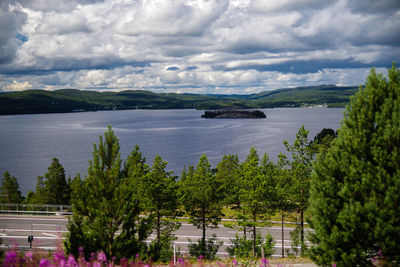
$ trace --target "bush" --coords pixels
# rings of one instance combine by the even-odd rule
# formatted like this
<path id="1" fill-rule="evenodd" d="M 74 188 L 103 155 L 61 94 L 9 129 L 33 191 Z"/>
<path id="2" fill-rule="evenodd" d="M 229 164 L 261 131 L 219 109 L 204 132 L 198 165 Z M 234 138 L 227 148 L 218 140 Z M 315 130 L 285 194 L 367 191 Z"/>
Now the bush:
<path id="1" fill-rule="evenodd" d="M 211 238 L 205 240 L 205 247 L 204 256 L 203 254 L 202 243 L 202 239 L 200 239 L 195 243 L 191 243 L 191 240 L 189 239 L 190 245 L 189 243 L 188 248 L 190 256 L 198 257 L 202 255 L 207 260 L 211 260 L 215 259 L 215 257 L 219 249 L 223 244 L 223 242 L 217 239 L 216 235 L 214 233 Z"/>
<path id="2" fill-rule="evenodd" d="M 226 249 L 230 256 L 235 256 L 239 258 L 247 258 L 253 256 L 252 243 L 252 239 L 246 239 L 239 237 L 236 233 L 236 238 L 230 240 L 234 245 Z M 259 233 L 256 238 L 256 245 L 257 249 L 256 253 L 257 257 L 262 257 L 262 252 L 261 247 L 263 248 L 265 257 L 269 257 L 273 254 L 274 250 L 275 242 L 273 238 L 269 232 L 265 237 L 265 241 Z"/>

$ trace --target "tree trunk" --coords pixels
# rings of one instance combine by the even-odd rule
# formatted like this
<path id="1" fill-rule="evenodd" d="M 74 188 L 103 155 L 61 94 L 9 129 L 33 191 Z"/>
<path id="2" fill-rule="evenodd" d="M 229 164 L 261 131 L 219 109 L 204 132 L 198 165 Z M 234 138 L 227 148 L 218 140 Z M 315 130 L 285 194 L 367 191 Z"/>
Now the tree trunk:
<path id="1" fill-rule="evenodd" d="M 160 232 L 161 230 L 160 227 L 161 229 L 160 223 L 161 215 L 159 211 L 157 214 L 157 242 L 160 243 L 160 234 L 161 236 Z"/>
<path id="2" fill-rule="evenodd" d="M 206 236 L 206 230 L 205 213 L 205 207 L 203 204 L 202 209 L 202 229 L 203 227 L 202 232 L 202 255 L 205 256 L 205 250 L 206 248 L 205 249 L 206 238 L 205 240 Z"/>
<path id="3" fill-rule="evenodd" d="M 253 253 L 255 258 L 256 256 L 257 253 L 256 252 L 256 215 L 257 214 L 253 213 Z"/>
<path id="4" fill-rule="evenodd" d="M 301 229 L 301 254 L 303 254 L 303 250 L 304 238 L 304 213 L 303 208 L 300 212 L 301 216 L 301 227 L 300 225 Z"/>
<path id="5" fill-rule="evenodd" d="M 284 258 L 284 214 L 282 209 L 281 213 L 282 225 L 282 258 Z"/>
<path id="6" fill-rule="evenodd" d="M 246 220 L 244 217 L 243 221 L 244 219 L 244 225 L 243 234 L 244 240 L 247 240 L 246 225 Z M 243 212 L 245 218 L 246 212 L 246 211 Z"/>

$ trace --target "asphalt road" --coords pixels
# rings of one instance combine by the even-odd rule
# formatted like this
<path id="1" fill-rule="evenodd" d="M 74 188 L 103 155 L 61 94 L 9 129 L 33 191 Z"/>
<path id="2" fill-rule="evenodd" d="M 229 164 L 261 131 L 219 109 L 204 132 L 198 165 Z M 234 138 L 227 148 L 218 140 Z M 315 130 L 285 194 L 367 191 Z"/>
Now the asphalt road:
<path id="1" fill-rule="evenodd" d="M 29 249 L 28 236 L 33 234 L 35 247 L 47 250 L 55 250 L 58 244 L 67 230 L 66 226 L 68 221 L 67 218 L 60 216 L 14 216 L 0 215 L 0 237 L 2 240 L 2 247 L 6 247 L 11 245 L 17 243 L 19 248 L 24 249 Z M 201 230 L 188 223 L 182 223 L 181 228 L 174 233 L 176 237 L 175 246 L 183 252 L 187 252 L 188 239 L 195 241 L 201 238 Z M 235 237 L 236 233 L 242 236 L 242 231 L 225 227 L 219 224 L 219 228 L 213 229 L 207 229 L 207 237 L 215 233 L 220 240 L 225 243 L 220 249 L 218 254 L 222 255 L 227 254 L 225 249 L 232 244 L 231 239 Z M 264 237 L 268 231 L 276 241 L 275 252 L 274 256 L 280 256 L 282 247 L 282 234 L 280 226 L 272 226 L 274 227 L 258 228 L 258 229 Z M 294 229 L 284 227 L 284 240 L 285 248 L 290 248 L 290 237 L 289 232 Z M 155 238 L 155 235 L 151 235 L 148 242 Z M 249 233 L 247 237 L 251 238 Z"/>

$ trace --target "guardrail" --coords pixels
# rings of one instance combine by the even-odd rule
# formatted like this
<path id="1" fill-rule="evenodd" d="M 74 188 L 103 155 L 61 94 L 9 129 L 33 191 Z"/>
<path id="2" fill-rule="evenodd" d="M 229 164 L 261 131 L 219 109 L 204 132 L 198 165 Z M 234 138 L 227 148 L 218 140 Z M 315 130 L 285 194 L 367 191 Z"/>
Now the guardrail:
<path id="1" fill-rule="evenodd" d="M 72 210 L 72 206 L 68 205 L 62 205 L 40 204 L 16 204 L 0 203 L 0 214 L 21 214 L 44 215 L 71 215 L 73 214 Z M 236 222 L 241 220 L 233 219 L 221 219 L 222 222 Z M 301 222 L 291 222 L 285 221 L 284 224 L 293 225 L 299 225 Z M 270 223 L 275 224 L 281 224 L 281 221 L 270 221 Z M 177 219 L 189 220 L 189 217 L 178 217 Z M 308 225 L 308 223 L 304 222 L 304 225 Z"/>
<path id="2" fill-rule="evenodd" d="M 45 205 L 37 204 L 18 204 L 0 203 L 0 214 L 21 214 L 44 215 L 72 215 L 72 206 L 68 205 L 57 205 L 43 204 Z"/>

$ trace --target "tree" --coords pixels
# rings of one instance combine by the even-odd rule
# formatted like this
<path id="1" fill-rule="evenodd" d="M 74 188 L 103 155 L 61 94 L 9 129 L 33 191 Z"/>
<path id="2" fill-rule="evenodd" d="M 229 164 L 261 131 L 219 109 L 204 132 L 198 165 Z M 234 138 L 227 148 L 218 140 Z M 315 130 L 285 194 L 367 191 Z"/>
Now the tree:
<path id="1" fill-rule="evenodd" d="M 48 204 L 53 204 L 58 205 L 69 204 L 70 196 L 70 192 L 68 184 L 66 178 L 64 169 L 57 158 L 53 158 L 51 164 L 48 169 L 48 172 L 44 175 L 45 179 L 44 183 L 48 199 Z"/>
<path id="2" fill-rule="evenodd" d="M 187 174 L 185 171 L 181 184 L 181 200 L 186 212 L 189 216 L 189 220 L 193 225 L 202 230 L 201 249 L 202 255 L 206 255 L 206 228 L 213 228 L 217 227 L 219 221 L 220 221 L 222 214 L 221 196 L 218 191 L 219 186 L 216 181 L 215 177 L 212 173 L 210 165 L 206 155 L 204 153 L 200 159 L 198 164 L 194 172 L 189 171 Z"/>
<path id="3" fill-rule="evenodd" d="M 168 163 L 162 159 L 159 155 L 156 155 L 152 168 L 144 177 L 144 187 L 145 197 L 147 200 L 146 210 L 151 213 L 155 214 L 156 219 L 155 223 L 156 239 L 151 248 L 154 248 L 152 259 L 157 261 L 161 255 L 161 249 L 165 250 L 169 249 L 173 238 L 172 231 L 177 230 L 181 224 L 168 220 L 168 218 L 174 218 L 178 207 L 176 177 L 171 175 L 171 173 L 166 171 L 165 169 Z"/>
<path id="4" fill-rule="evenodd" d="M 141 176 L 141 171 L 146 169 L 137 148 L 129 156 L 124 169 L 121 168 L 120 150 L 119 141 L 109 125 L 108 131 L 104 133 L 104 142 L 101 135 L 99 145 L 94 144 L 93 158 L 89 163 L 88 173 L 85 180 L 81 180 L 79 176 L 74 179 L 72 183 L 73 192 L 71 200 L 74 214 L 68 225 L 69 233 L 65 242 L 67 253 L 78 254 L 78 246 L 85 246 L 86 257 L 92 252 L 103 250 L 109 259 L 114 256 L 121 257 L 121 253 L 126 252 L 127 246 L 131 249 L 138 249 L 141 238 L 148 238 L 144 235 L 138 237 L 134 236 L 141 230 L 136 227 L 135 220 L 139 215 L 141 208 L 138 200 L 136 201 L 138 188 L 136 182 Z M 141 229 L 146 229 L 145 233 L 149 233 L 149 224 L 144 223 Z M 117 235 L 118 229 L 122 232 Z"/>
<path id="5" fill-rule="evenodd" d="M 64 167 L 58 162 L 60 161 L 56 158 L 53 158 L 51 164 L 48 168 L 48 172 L 44 176 L 38 176 L 37 179 L 36 190 L 33 194 L 29 192 L 29 197 L 27 197 L 27 202 L 34 204 L 44 204 L 65 205 L 70 203 L 70 187 L 66 179 Z"/>
<path id="6" fill-rule="evenodd" d="M 315 165 L 315 170 L 312 176 L 310 207 L 312 215 L 310 222 L 314 232 L 311 236 L 312 243 L 311 254 L 313 260 L 319 265 L 329 265 L 333 262 L 339 266 L 366 266 L 371 264 L 370 258 L 383 256 L 387 263 L 400 260 L 400 123 L 400 71 L 394 65 L 389 71 L 389 80 L 378 74 L 372 69 L 364 88 L 360 88 L 347 107 L 338 135 L 327 152 L 318 156 Z"/>
<path id="7" fill-rule="evenodd" d="M 304 125 L 302 125 L 296 135 L 296 139 L 292 146 L 284 139 L 284 144 L 288 152 L 290 152 L 292 160 L 289 161 L 290 169 L 292 189 L 289 198 L 294 205 L 296 209 L 300 214 L 300 235 L 302 250 L 303 253 L 304 249 L 304 212 L 308 206 L 309 195 L 313 157 L 316 151 L 314 146 L 308 139 L 308 135 L 309 131 L 305 129 Z"/>
<path id="8" fill-rule="evenodd" d="M 259 157 L 255 148 L 252 147 L 249 154 L 246 159 L 241 165 L 242 185 L 240 192 L 240 199 L 243 205 L 243 209 L 247 211 L 251 216 L 252 238 L 253 242 L 252 247 L 254 256 L 257 250 L 256 246 L 257 240 L 256 224 L 259 219 L 263 219 L 268 212 L 273 208 L 270 201 L 273 199 L 275 192 L 271 178 L 273 166 L 272 162 L 270 162 L 266 154 L 264 155 L 261 166 L 259 163 Z"/>
<path id="9" fill-rule="evenodd" d="M 11 203 L 16 204 L 20 204 L 24 200 L 19 189 L 19 185 L 17 179 L 13 176 L 12 178 L 7 170 L 4 174 L 1 188 L 0 189 L 0 198 L 2 203 L 6 203 L 11 204 Z"/>

